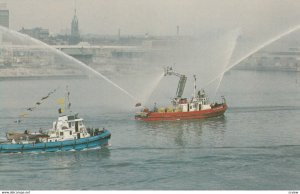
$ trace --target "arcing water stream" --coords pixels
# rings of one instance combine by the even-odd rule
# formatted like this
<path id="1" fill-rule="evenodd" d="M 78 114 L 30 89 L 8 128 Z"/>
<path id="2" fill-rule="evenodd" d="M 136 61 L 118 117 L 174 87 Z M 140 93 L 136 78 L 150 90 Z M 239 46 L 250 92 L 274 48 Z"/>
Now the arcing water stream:
<path id="1" fill-rule="evenodd" d="M 228 47 L 227 53 L 228 52 L 226 56 L 228 57 L 225 60 L 224 67 L 223 65 L 224 70 L 225 70 L 227 66 L 230 61 L 232 55 L 236 47 L 237 42 L 241 32 L 240 29 L 237 29 L 236 32 L 236 37 L 235 41 L 231 42 L 231 43 Z M 216 94 L 220 85 L 224 74 L 222 74 L 219 79 L 218 82 L 215 92 Z"/>
<path id="2" fill-rule="evenodd" d="M 141 104 L 146 104 L 148 101 L 151 95 L 157 87 L 162 79 L 163 79 L 164 75 L 164 73 L 163 73 L 159 75 L 153 82 L 152 86 L 149 88 L 148 89 L 145 93 L 143 97 L 141 102 L 143 103 Z"/>
<path id="3" fill-rule="evenodd" d="M 0 31 L 8 34 L 13 35 L 17 38 L 21 38 L 25 39 L 22 41 L 26 41 L 27 40 L 32 42 L 38 45 L 43 46 L 53 52 L 60 56 L 64 57 L 74 63 L 79 65 L 81 67 L 91 72 L 97 76 L 102 78 L 106 81 L 114 86 L 131 98 L 135 103 L 137 100 L 137 99 L 127 91 L 115 83 L 99 72 L 90 67 L 82 62 L 68 55 L 61 51 L 60 51 L 53 47 L 43 42 L 24 34 L 8 29 L 4 27 L 0 26 Z"/>
<path id="4" fill-rule="evenodd" d="M 298 25 L 291 28 L 283 33 L 282 33 L 277 36 L 276 36 L 260 45 L 252 50 L 252 51 L 248 53 L 244 56 L 240 58 L 234 62 L 225 69 L 226 70 L 222 72 L 206 84 L 206 86 L 211 84 L 213 82 L 218 79 L 220 79 L 220 83 L 221 83 L 223 75 L 232 68 L 237 65 L 244 60 L 256 52 L 263 48 L 280 39 L 290 34 L 295 31 L 299 30 L 300 29 L 300 25 Z M 217 87 L 217 89 L 216 92 L 218 89 Z"/>
<path id="5" fill-rule="evenodd" d="M 98 77 L 100 77 L 121 91 L 128 96 L 135 102 L 142 100 L 145 104 L 148 99 L 156 88 L 163 76 L 161 76 L 154 82 L 153 87 L 147 87 L 147 91 L 143 92 L 143 96 L 138 97 L 138 99 L 126 90 L 99 72 L 89 66 L 78 60 L 38 40 L 30 37 L 26 35 L 20 33 L 0 26 L 0 31 L 9 35 L 13 36 L 17 39 L 22 42 L 30 41 L 30 42 L 44 47 L 48 49 L 59 56 L 69 60 L 74 64 L 76 64 L 80 67 L 92 73 Z M 230 44 L 223 57 L 224 65 L 221 72 L 215 77 L 207 82 L 206 86 L 209 85 L 216 80 L 219 79 L 215 92 L 216 93 L 221 83 L 224 73 L 226 72 L 254 53 L 266 46 L 291 33 L 299 29 L 300 25 L 294 27 L 283 33 L 269 40 L 255 48 L 242 57 L 237 60 L 233 63 L 229 62 L 237 43 L 237 39 L 239 35 L 236 30 L 232 36 L 232 32 L 229 39 L 232 41 L 226 41 Z"/>

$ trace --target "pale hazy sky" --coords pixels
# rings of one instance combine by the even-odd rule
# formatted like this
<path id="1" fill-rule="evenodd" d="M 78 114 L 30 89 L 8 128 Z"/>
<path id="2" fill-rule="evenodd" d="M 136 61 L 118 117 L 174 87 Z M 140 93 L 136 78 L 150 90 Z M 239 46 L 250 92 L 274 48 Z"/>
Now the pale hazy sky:
<path id="1" fill-rule="evenodd" d="M 176 34 L 176 26 L 179 25 L 181 34 L 192 34 L 209 29 L 221 29 L 240 28 L 249 33 L 268 33 L 270 30 L 275 31 L 281 31 L 288 27 L 300 23 L 300 1 L 296 0 L 76 0 L 80 31 L 84 33 L 109 34 L 117 34 L 119 27 L 122 34 L 143 34 L 147 33 L 157 35 L 172 35 Z M 49 28 L 51 33 L 58 33 L 70 28 L 70 24 L 74 13 L 75 0 L 6 0 L 7 6 L 10 11 L 10 27 L 15 30 L 19 30 L 22 27 L 28 28 L 37 27 Z"/>

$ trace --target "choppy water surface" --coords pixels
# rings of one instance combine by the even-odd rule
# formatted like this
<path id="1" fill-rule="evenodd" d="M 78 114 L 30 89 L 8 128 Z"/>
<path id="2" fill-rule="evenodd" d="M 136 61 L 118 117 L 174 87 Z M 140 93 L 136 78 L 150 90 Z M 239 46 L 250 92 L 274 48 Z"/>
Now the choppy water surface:
<path id="1" fill-rule="evenodd" d="M 224 117 L 204 120 L 148 123 L 133 121 L 133 111 L 129 112 L 103 111 L 102 107 L 97 105 L 97 101 L 103 100 L 99 90 L 97 94 L 86 92 L 89 80 L 73 80 L 72 92 L 73 104 L 73 110 L 77 112 L 86 120 L 87 125 L 105 127 L 112 132 L 112 138 L 109 147 L 98 150 L 33 154 L 1 154 L 0 163 L 0 189 L 85 189 L 89 190 L 110 189 L 231 189 L 300 189 L 299 179 L 300 175 L 300 129 L 299 125 L 300 107 L 300 75 L 292 72 L 271 72 L 233 71 L 226 75 L 221 86 L 220 93 L 226 96 L 229 108 Z M 25 107 L 34 103 L 33 96 L 42 94 L 56 87 L 62 81 L 56 80 L 42 80 L 35 84 L 36 80 L 19 81 L 0 81 L 1 129 L 0 134 L 3 138 L 6 130 L 11 130 L 14 117 Z M 36 129 L 51 127 L 53 121 L 57 115 L 56 111 L 57 105 L 49 103 L 42 106 L 38 112 L 28 117 L 18 130 L 32 127 Z"/>

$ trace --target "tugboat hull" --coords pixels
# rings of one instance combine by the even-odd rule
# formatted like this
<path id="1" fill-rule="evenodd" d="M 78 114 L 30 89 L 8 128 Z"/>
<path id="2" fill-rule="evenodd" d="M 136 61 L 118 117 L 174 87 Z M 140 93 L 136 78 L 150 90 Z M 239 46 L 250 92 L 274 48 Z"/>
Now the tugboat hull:
<path id="1" fill-rule="evenodd" d="M 227 109 L 227 105 L 223 103 L 223 105 L 215 107 L 211 109 L 205 110 L 196 111 L 184 112 L 166 112 L 162 113 L 158 112 L 150 112 L 136 115 L 135 118 L 136 120 L 147 121 L 168 121 L 181 120 L 200 119 L 201 119 L 220 116 L 224 114 Z"/>
<path id="2" fill-rule="evenodd" d="M 0 144 L 0 152 L 4 153 L 8 153 L 39 152 L 49 152 L 64 151 L 77 150 L 81 150 L 90 148 L 101 147 L 107 145 L 109 140 L 111 136 L 111 133 L 107 130 L 104 131 L 104 132 L 98 135 L 90 137 L 72 140 L 59 141 L 55 142 L 40 143 L 20 144 L 10 144 L 12 143 L 7 144 L 3 143 L 4 144 Z"/>

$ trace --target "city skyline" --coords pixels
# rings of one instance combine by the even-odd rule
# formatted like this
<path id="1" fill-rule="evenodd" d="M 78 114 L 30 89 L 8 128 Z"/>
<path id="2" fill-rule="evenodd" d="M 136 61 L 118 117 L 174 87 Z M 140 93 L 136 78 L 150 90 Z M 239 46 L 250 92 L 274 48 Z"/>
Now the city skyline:
<path id="1" fill-rule="evenodd" d="M 225 1 L 206 1 L 190 0 L 186 1 L 172 0 L 159 1 L 137 0 L 129 0 L 125 1 L 115 0 L 110 1 L 88 0 L 77 0 L 76 4 L 79 21 L 79 28 L 81 33 L 86 34 L 90 33 L 95 34 L 118 34 L 118 30 L 121 29 L 121 35 L 130 34 L 171 35 L 176 35 L 177 31 L 177 26 L 180 26 L 180 35 L 193 35 L 203 31 L 207 31 L 217 29 L 231 29 L 240 28 L 245 32 L 251 34 L 257 33 L 258 29 L 261 34 L 277 31 L 283 31 L 287 28 L 298 23 L 296 19 L 300 17 L 300 2 L 294 1 L 239 1 L 235 0 Z M 70 31 L 71 22 L 74 15 L 75 1 L 71 0 L 52 1 L 48 0 L 25 0 L 23 1 L 15 0 L 6 1 L 7 7 L 10 11 L 10 27 L 14 30 L 19 30 L 23 27 L 28 28 L 40 27 L 49 29 L 51 34 L 64 33 Z"/>

